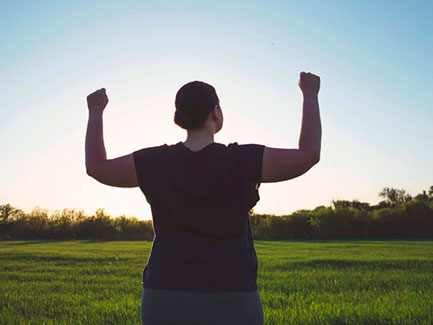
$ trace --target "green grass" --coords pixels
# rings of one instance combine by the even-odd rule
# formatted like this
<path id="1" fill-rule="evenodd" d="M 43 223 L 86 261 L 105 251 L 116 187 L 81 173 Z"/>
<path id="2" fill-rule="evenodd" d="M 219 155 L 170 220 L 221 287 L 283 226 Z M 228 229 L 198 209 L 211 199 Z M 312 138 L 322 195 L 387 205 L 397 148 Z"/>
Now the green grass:
<path id="1" fill-rule="evenodd" d="M 266 324 L 425 324 L 433 324 L 433 241 L 266 241 L 256 240 L 255 244 L 259 263 L 258 284 L 263 304 Z M 122 241 L 0 241 L 0 324 L 68 324 L 75 323 L 98 324 L 140 324 L 141 275 L 150 251 L 152 242 Z"/>

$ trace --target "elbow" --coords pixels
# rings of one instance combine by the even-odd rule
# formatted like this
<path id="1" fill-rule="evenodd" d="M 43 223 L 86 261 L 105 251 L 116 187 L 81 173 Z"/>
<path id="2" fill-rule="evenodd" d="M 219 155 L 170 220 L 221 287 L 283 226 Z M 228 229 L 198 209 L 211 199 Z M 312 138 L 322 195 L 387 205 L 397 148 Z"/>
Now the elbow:
<path id="1" fill-rule="evenodd" d="M 93 163 L 86 163 L 86 171 L 87 175 L 91 176 L 91 177 L 100 182 L 102 182 L 102 179 L 106 178 L 106 175 L 104 175 L 104 171 L 103 166 L 102 164 L 98 162 L 97 163 L 91 162 Z"/>
<path id="2" fill-rule="evenodd" d="M 94 179 L 95 175 L 94 177 L 95 174 L 94 169 L 88 166 L 86 166 L 86 173 L 87 175 L 93 177 Z"/>
<path id="3" fill-rule="evenodd" d="M 100 175 L 98 175 L 97 171 L 93 170 L 95 169 L 86 168 L 86 171 L 87 175 L 99 182 L 101 182 L 100 179 Z"/>
<path id="4" fill-rule="evenodd" d="M 320 153 L 316 153 L 318 154 L 314 154 L 312 160 L 313 164 L 317 164 L 320 160 Z"/>
<path id="5" fill-rule="evenodd" d="M 311 166 L 315 165 L 316 164 L 320 161 L 320 151 L 310 151 L 306 152 L 304 151 L 306 155 L 306 159 Z"/>
<path id="6" fill-rule="evenodd" d="M 320 154 L 318 153 L 311 153 L 311 155 L 309 157 L 309 164 L 310 168 L 317 164 L 320 160 Z"/>
<path id="7" fill-rule="evenodd" d="M 101 169 L 100 167 L 101 167 L 100 163 L 96 162 L 86 162 L 85 167 L 86 165 L 86 171 L 87 175 L 92 176 L 90 177 L 96 178 L 97 174 L 99 174 Z"/>

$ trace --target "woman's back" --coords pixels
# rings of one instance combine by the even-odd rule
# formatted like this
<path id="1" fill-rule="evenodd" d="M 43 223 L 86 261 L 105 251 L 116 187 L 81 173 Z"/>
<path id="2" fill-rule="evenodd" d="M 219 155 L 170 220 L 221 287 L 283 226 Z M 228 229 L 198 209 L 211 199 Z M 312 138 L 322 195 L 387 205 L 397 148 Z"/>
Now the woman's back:
<path id="1" fill-rule="evenodd" d="M 142 149 L 133 153 L 140 187 L 146 198 L 151 205 L 155 235 L 151 253 L 143 273 L 143 288 L 203 292 L 252 292 L 257 290 L 257 261 L 248 212 L 259 200 L 258 190 L 261 175 L 264 145 L 247 145 L 212 143 L 198 151 L 192 151 L 180 142 L 174 145 L 165 145 Z"/>

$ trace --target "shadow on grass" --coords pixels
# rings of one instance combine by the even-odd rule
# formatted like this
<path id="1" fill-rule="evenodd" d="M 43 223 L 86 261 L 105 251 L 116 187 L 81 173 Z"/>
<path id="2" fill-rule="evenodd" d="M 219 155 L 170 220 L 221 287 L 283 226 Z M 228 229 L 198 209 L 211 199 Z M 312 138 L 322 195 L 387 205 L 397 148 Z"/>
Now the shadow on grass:
<path id="1" fill-rule="evenodd" d="M 335 270 L 354 269 L 359 270 L 364 269 L 369 271 L 388 270 L 402 270 L 406 271 L 410 270 L 416 272 L 431 272 L 433 269 L 433 260 L 413 259 L 404 259 L 368 260 L 364 261 L 360 260 L 328 259 L 314 259 L 316 260 L 302 261 L 286 262 L 278 265 L 274 265 L 269 268 L 276 270 L 287 271 L 299 269 L 331 269 Z"/>
<path id="2" fill-rule="evenodd" d="M 370 245 L 375 244 L 398 245 L 419 245 L 423 243 L 433 244 L 433 238 L 392 238 L 388 239 L 378 238 L 369 238 L 367 239 L 357 238 L 355 239 L 254 239 L 254 243 L 259 245 L 266 246 L 274 245 L 275 243 L 296 244 L 349 244 Z"/>
<path id="3" fill-rule="evenodd" d="M 45 240 L 8 240 L 4 242 L 7 242 L 9 246 L 23 246 L 37 244 L 47 243 L 49 241 Z"/>
<path id="4" fill-rule="evenodd" d="M 136 242 L 149 242 L 149 240 L 141 239 L 132 240 L 130 239 L 100 239 L 96 238 L 92 239 L 76 239 L 73 238 L 69 239 L 25 239 L 3 240 L 10 246 L 22 246 L 38 244 L 55 243 L 68 243 L 91 244 L 98 243 L 117 242 L 121 241 Z"/>
<path id="5" fill-rule="evenodd" d="M 134 261 L 134 258 L 123 257 L 119 258 L 115 256 L 106 257 L 102 257 L 95 255 L 86 256 L 72 255 L 72 253 L 67 255 L 49 254 L 51 255 L 39 255 L 26 253 L 20 254 L 22 253 L 8 253 L 0 255 L 0 261 L 4 260 L 5 261 L 23 262 L 40 263 L 50 263 L 54 262 L 73 263 L 100 263 L 117 262 L 121 261 L 122 263 L 129 260 Z"/>

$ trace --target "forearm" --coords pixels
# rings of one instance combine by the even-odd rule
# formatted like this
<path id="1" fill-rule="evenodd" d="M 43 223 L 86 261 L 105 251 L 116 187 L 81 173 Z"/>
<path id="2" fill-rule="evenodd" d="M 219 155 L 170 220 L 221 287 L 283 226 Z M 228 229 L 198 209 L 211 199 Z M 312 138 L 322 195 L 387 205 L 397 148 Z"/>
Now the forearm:
<path id="1" fill-rule="evenodd" d="M 103 116 L 102 112 L 95 111 L 89 110 L 89 116 L 86 135 L 85 146 L 85 156 L 86 168 L 88 172 L 92 167 L 99 162 L 106 160 L 106 153 L 104 144 L 103 133 Z"/>
<path id="2" fill-rule="evenodd" d="M 318 97 L 317 95 L 308 95 L 304 96 L 303 103 L 303 110 L 301 130 L 299 141 L 299 149 L 303 151 L 310 152 L 320 158 L 321 142 L 321 125 L 319 108 Z"/>

